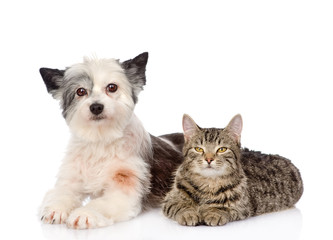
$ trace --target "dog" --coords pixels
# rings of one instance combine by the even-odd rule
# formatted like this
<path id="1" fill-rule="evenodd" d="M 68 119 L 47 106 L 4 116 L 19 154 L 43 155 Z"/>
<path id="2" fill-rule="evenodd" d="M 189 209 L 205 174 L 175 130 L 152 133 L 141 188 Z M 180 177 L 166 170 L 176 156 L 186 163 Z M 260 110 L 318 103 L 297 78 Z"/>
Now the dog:
<path id="1" fill-rule="evenodd" d="M 128 220 L 136 216 L 145 209 L 158 206 L 171 186 L 171 175 L 182 161 L 182 147 L 184 139 L 182 134 L 172 134 L 156 137 L 149 134 L 133 112 L 140 93 L 146 83 L 146 67 L 149 53 L 145 52 L 132 59 L 122 62 L 115 59 L 84 58 L 84 62 L 75 64 L 63 70 L 47 68 L 41 68 L 40 72 L 49 93 L 60 102 L 62 113 L 71 132 L 71 137 L 66 154 L 60 167 L 57 180 L 54 188 L 47 192 L 39 210 L 39 216 L 44 223 L 55 224 L 65 223 L 69 228 L 78 229 L 96 228 L 108 226 L 116 222 Z M 84 206 L 83 200 L 90 199 Z"/>

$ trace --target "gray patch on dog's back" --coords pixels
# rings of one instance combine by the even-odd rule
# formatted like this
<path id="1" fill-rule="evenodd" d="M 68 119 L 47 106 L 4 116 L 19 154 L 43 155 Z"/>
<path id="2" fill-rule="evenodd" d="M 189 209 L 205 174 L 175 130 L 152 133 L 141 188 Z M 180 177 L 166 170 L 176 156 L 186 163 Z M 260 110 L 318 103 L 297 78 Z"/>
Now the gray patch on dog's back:
<path id="1" fill-rule="evenodd" d="M 160 138 L 150 135 L 153 149 L 153 155 L 148 161 L 150 168 L 150 172 L 152 176 L 151 181 L 151 191 L 149 195 L 143 200 L 146 207 L 158 207 L 165 195 L 170 189 L 173 181 L 172 175 L 175 171 L 178 166 L 182 163 L 183 159 L 183 155 L 180 147 L 184 142 L 184 138 L 182 134 L 170 134 L 161 136 L 162 138 L 172 142 L 175 147 L 172 146 Z"/>

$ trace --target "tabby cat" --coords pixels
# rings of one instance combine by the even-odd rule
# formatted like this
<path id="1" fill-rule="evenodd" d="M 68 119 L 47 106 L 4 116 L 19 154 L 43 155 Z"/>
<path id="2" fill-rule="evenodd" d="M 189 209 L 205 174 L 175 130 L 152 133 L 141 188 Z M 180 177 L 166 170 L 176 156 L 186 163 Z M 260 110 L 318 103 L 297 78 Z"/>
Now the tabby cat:
<path id="1" fill-rule="evenodd" d="M 172 189 L 165 197 L 162 208 L 164 215 L 175 220 L 180 224 L 192 226 L 204 224 L 212 226 L 223 225 L 231 221 L 240 220 L 245 218 L 292 207 L 300 198 L 303 192 L 303 185 L 299 171 L 289 160 L 277 155 L 266 155 L 240 148 L 240 142 L 242 126 L 242 119 L 240 115 L 236 115 L 224 129 L 210 128 L 201 128 L 187 115 L 183 116 L 183 126 L 185 142 L 183 149 L 184 161 L 176 171 L 174 183 Z"/>

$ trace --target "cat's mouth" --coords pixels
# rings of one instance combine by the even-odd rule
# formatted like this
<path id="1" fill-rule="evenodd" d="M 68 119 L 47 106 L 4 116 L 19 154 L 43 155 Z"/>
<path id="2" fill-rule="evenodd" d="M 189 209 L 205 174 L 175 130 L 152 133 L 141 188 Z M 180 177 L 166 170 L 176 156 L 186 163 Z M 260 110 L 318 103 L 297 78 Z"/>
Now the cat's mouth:
<path id="1" fill-rule="evenodd" d="M 203 176 L 208 177 L 216 177 L 221 175 L 220 171 L 212 166 L 210 165 L 208 165 L 202 168 L 201 169 L 199 173 Z"/>
<path id="2" fill-rule="evenodd" d="M 212 171 L 216 170 L 215 167 L 210 164 L 209 164 L 205 166 L 204 169 Z"/>

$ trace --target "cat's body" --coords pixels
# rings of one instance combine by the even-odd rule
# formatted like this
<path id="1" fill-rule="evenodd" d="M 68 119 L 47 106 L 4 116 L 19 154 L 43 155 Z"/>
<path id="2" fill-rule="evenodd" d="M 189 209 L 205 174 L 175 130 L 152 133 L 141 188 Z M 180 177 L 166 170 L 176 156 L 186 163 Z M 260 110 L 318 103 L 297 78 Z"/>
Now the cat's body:
<path id="1" fill-rule="evenodd" d="M 163 211 L 166 216 L 175 220 L 182 225 L 196 225 L 200 224 L 213 225 L 223 225 L 231 221 L 244 219 L 248 217 L 292 207 L 301 197 L 303 190 L 302 180 L 298 170 L 289 160 L 277 155 L 268 155 L 240 148 L 240 135 L 242 123 L 240 116 L 236 116 L 225 129 L 200 129 L 188 116 L 184 116 L 183 122 L 185 141 L 183 150 L 184 156 L 184 162 L 178 167 L 172 189 L 167 195 L 163 204 Z"/>
<path id="2" fill-rule="evenodd" d="M 295 205 L 295 204 L 300 198 L 303 192 L 303 184 L 299 171 L 291 162 L 291 161 L 278 155 L 265 155 L 258 152 L 250 151 L 245 149 L 242 151 L 241 164 L 247 179 L 247 190 L 250 198 L 251 214 L 252 216 L 259 215 L 264 213 L 277 211 L 289 208 Z"/>

